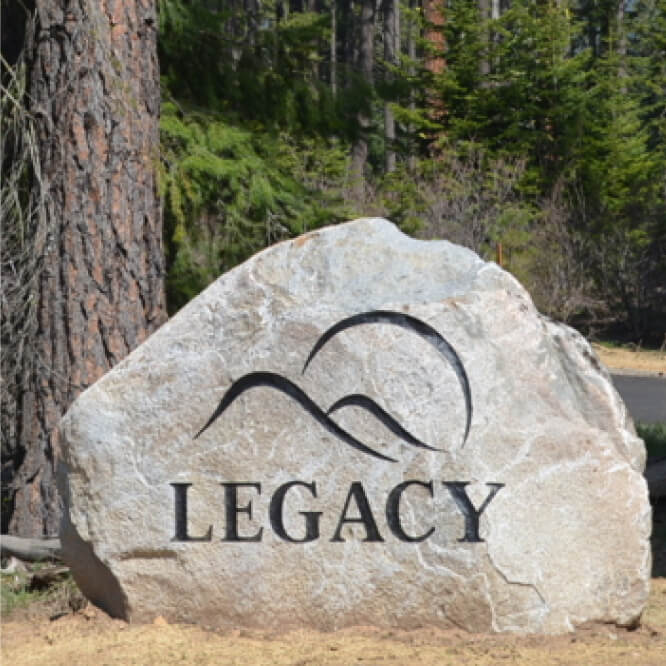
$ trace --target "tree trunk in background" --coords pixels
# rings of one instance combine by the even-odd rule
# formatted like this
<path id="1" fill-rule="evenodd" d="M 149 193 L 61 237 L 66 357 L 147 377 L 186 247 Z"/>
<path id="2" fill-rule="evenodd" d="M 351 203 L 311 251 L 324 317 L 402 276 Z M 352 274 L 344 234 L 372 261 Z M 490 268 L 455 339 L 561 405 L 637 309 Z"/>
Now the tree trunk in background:
<path id="1" fill-rule="evenodd" d="M 330 4 L 331 20 L 330 53 L 330 84 L 332 95 L 336 97 L 337 91 L 337 29 L 336 6 L 336 0 L 331 0 Z"/>
<path id="2" fill-rule="evenodd" d="M 445 21 L 444 9 L 446 0 L 424 0 L 423 5 L 425 24 L 424 36 L 429 48 L 426 53 L 425 64 L 426 69 L 434 75 L 442 74 L 446 66 L 444 55 L 446 46 L 443 28 Z M 431 88 L 427 93 L 427 97 L 430 119 L 439 123 L 445 115 L 445 108 L 442 98 Z M 434 147 L 434 142 L 431 146 L 431 153 Z"/>
<path id="3" fill-rule="evenodd" d="M 489 85 L 487 78 L 495 68 L 496 71 L 500 63 L 496 55 L 491 58 L 491 54 L 496 52 L 496 47 L 500 41 L 500 33 L 493 29 L 487 28 L 482 32 L 481 39 L 483 46 L 483 51 L 479 65 L 479 69 L 482 79 L 481 85 L 485 87 Z M 481 23 L 486 25 L 490 20 L 495 21 L 499 20 L 501 16 L 501 4 L 500 0 L 478 0 L 478 6 Z"/>
<path id="4" fill-rule="evenodd" d="M 334 0 L 334 3 L 339 10 L 336 20 L 337 30 L 340 36 L 341 50 L 341 56 L 340 63 L 342 66 L 340 74 L 342 75 L 342 87 L 346 87 L 349 82 L 349 70 L 358 61 L 358 41 L 356 37 L 358 30 L 357 22 L 355 17 L 354 0 Z"/>
<path id="5" fill-rule="evenodd" d="M 430 47 L 430 52 L 426 55 L 425 62 L 425 66 L 432 74 L 440 74 L 444 71 L 446 64 L 444 56 L 445 46 L 445 40 L 442 28 L 445 22 L 444 11 L 444 0 L 424 0 L 423 5 L 424 16 L 426 23 L 425 32 L 424 36 Z"/>
<path id="6" fill-rule="evenodd" d="M 374 42 L 375 20 L 375 0 L 362 0 L 360 28 L 360 39 L 358 52 L 357 67 L 364 81 L 367 85 L 370 94 L 373 84 Z M 357 114 L 358 136 L 353 142 L 351 154 L 351 173 L 353 181 L 353 186 L 357 199 L 362 199 L 365 191 L 364 172 L 368 154 L 368 145 L 366 133 L 370 126 L 371 120 L 367 112 L 361 111 Z"/>
<path id="7" fill-rule="evenodd" d="M 384 37 L 384 57 L 388 83 L 393 79 L 393 74 L 389 71 L 389 67 L 397 65 L 398 48 L 397 43 L 399 6 L 396 0 L 384 0 L 383 5 Z M 384 105 L 385 164 L 385 173 L 392 173 L 396 167 L 396 157 L 394 146 L 396 134 L 394 113 L 388 101 Z"/>
<path id="8" fill-rule="evenodd" d="M 617 52 L 619 59 L 618 77 L 621 81 L 621 90 L 622 94 L 627 94 L 627 85 L 626 81 L 627 75 L 626 61 L 627 51 L 627 41 L 625 23 L 625 6 L 626 0 L 618 0 L 616 16 L 617 46 Z"/>
<path id="9" fill-rule="evenodd" d="M 411 78 L 415 75 L 416 48 L 416 42 L 418 27 L 417 22 L 414 17 L 416 9 L 416 0 L 409 0 L 409 19 L 407 29 L 407 54 L 409 61 L 409 74 Z M 408 160 L 408 166 L 410 171 L 414 171 L 416 167 L 416 148 L 412 140 Z M 409 105 L 410 111 L 414 112 L 416 107 L 413 87 L 410 91 L 410 100 Z M 414 128 L 411 124 L 408 129 L 411 136 L 414 132 Z"/>
<path id="10" fill-rule="evenodd" d="M 56 424 L 75 397 L 133 349 L 165 320 L 161 216 L 156 181 L 159 155 L 159 77 L 156 47 L 156 10 L 154 0 L 36 0 L 37 28 L 33 43 L 27 45 L 31 72 L 31 109 L 38 119 L 39 156 L 46 198 L 44 243 L 35 249 L 42 256 L 33 330 L 32 357 L 23 370 L 25 382 L 17 401 L 21 416 L 17 433 L 16 449 L 20 465 L 12 483 L 16 491 L 9 531 L 26 537 L 57 533 L 60 513 L 54 478 L 54 462 L 60 452 Z"/>
<path id="11" fill-rule="evenodd" d="M 483 79 L 490 74 L 490 41 L 488 31 L 484 30 L 481 38 L 484 49 L 479 62 L 479 71 Z M 490 0 L 478 0 L 478 6 L 481 24 L 486 25 L 490 17 Z M 482 85 L 485 85 L 485 81 L 482 81 Z"/>
<path id="12" fill-rule="evenodd" d="M 247 23 L 247 34 L 245 38 L 247 46 L 251 49 L 255 49 L 256 37 L 260 24 L 260 0 L 244 0 L 244 11 L 248 18 Z"/>
<path id="13" fill-rule="evenodd" d="M 497 55 L 497 46 L 499 45 L 501 37 L 499 32 L 493 29 L 492 32 L 492 42 L 495 55 L 493 59 L 493 65 L 494 71 L 499 71 L 500 61 Z M 501 16 L 501 5 L 500 0 L 492 0 L 491 5 L 491 19 L 494 21 L 498 21 Z"/>

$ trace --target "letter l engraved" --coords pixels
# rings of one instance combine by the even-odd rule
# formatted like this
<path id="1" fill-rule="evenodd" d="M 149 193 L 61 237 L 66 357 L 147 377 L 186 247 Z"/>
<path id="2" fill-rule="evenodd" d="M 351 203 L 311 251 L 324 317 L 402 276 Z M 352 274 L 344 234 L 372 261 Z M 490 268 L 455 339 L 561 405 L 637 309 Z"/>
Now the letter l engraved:
<path id="1" fill-rule="evenodd" d="M 477 511 L 474 507 L 466 492 L 465 488 L 470 482 L 441 482 L 446 486 L 464 517 L 465 521 L 465 536 L 457 541 L 462 542 L 483 542 L 479 535 L 479 520 L 481 515 L 498 492 L 506 484 L 498 483 L 486 483 L 487 486 L 491 488 L 491 491 Z"/>
<path id="2" fill-rule="evenodd" d="M 212 524 L 208 529 L 205 535 L 200 537 L 192 537 L 188 535 L 187 518 L 187 492 L 192 483 L 169 483 L 173 486 L 175 495 L 175 536 L 170 540 L 177 542 L 208 542 L 212 540 Z"/>

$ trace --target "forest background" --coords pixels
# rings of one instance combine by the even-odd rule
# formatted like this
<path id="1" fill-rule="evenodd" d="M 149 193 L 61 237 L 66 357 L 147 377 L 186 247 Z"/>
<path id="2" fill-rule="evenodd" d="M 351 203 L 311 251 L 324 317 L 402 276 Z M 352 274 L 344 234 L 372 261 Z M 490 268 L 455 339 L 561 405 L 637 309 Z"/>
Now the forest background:
<path id="1" fill-rule="evenodd" d="M 385 215 L 407 232 L 424 238 L 448 238 L 493 259 L 501 242 L 503 264 L 526 285 L 542 312 L 578 326 L 587 336 L 610 336 L 645 344 L 662 345 L 666 327 L 666 0 L 326 0 L 233 0 L 209 1 L 160 0 L 160 61 L 162 74 L 161 175 L 168 271 L 167 300 L 172 313 L 224 271 L 270 243 L 327 224 L 368 215 Z"/>
<path id="2" fill-rule="evenodd" d="M 527 286 L 542 312 L 578 326 L 588 336 L 604 335 L 659 346 L 666 330 L 666 0 L 159 0 L 161 91 L 161 178 L 169 312 L 173 313 L 220 274 L 272 242 L 357 216 L 383 215 L 419 238 L 448 238 L 493 259 L 501 242 L 503 264 Z M 3 134 L 9 129 L 12 99 L 4 98 Z M 22 71 L 7 85 L 20 101 Z"/>
<path id="3" fill-rule="evenodd" d="M 360 216 L 386 216 L 415 237 L 451 239 L 501 263 L 528 288 L 541 312 L 578 327 L 585 335 L 663 348 L 666 339 L 666 0 L 157 0 L 156 18 L 151 0 L 100 3 L 146 11 L 139 33 L 150 47 L 157 22 L 160 82 L 154 85 L 150 48 L 141 63 L 130 50 L 122 58 L 103 52 L 97 0 L 2 0 L 2 371 L 3 533 L 13 512 L 15 532 L 52 533 L 58 518 L 52 468 L 54 424 L 75 397 L 163 321 L 161 282 L 165 276 L 167 310 L 172 314 L 223 272 L 273 242 Z M 115 179 L 129 210 L 88 213 L 89 202 Z M 132 186 L 123 157 L 132 141 L 155 161 Z M 106 175 L 93 165 L 97 144 L 79 142 L 80 136 L 93 136 L 106 123 L 98 148 L 109 162 Z M 160 114 L 159 140 L 142 120 L 131 120 L 139 136 L 124 135 L 129 117 Z M 92 224 L 101 233 L 100 247 L 76 257 L 71 242 L 94 243 Z M 119 221 L 129 217 L 147 221 L 134 239 Z M 54 99 L 48 87 L 57 77 L 75 92 Z M 159 171 L 156 206 L 150 200 L 152 171 Z M 104 96 L 87 96 L 102 77 Z M 145 229 L 159 229 L 163 218 L 163 238 L 154 239 Z M 67 27 L 80 25 L 91 31 L 84 37 Z M 41 33 L 30 32 L 40 11 Z M 78 194 L 66 184 L 75 172 Z M 51 175 L 43 176 L 40 165 L 50 163 Z M 131 100 L 146 97 L 144 110 Z M 56 226 L 39 227 L 46 217 Z"/>

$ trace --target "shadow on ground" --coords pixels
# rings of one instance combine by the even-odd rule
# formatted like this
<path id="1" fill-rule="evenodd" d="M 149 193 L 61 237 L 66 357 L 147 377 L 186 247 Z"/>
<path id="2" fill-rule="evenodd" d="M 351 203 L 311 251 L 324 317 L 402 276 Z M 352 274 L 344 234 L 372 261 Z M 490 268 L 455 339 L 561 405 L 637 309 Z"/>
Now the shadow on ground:
<path id="1" fill-rule="evenodd" d="M 653 527 L 651 540 L 652 548 L 653 564 L 652 577 L 666 577 L 666 498 L 662 498 L 653 502 Z"/>

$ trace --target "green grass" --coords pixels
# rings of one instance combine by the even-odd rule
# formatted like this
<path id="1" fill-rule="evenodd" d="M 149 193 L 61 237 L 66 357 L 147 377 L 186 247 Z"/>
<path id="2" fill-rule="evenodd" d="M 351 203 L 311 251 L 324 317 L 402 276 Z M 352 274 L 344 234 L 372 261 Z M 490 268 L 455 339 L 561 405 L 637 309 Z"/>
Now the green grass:
<path id="1" fill-rule="evenodd" d="M 18 610 L 36 604 L 43 606 L 47 614 L 57 616 L 65 612 L 70 612 L 71 601 L 81 595 L 70 573 L 61 579 L 41 589 L 36 589 L 31 586 L 31 576 L 30 571 L 0 574 L 0 610 L 3 618 Z"/>
<path id="2" fill-rule="evenodd" d="M 657 457 L 666 456 L 666 423 L 657 423 L 651 424 L 641 423 L 637 423 L 636 428 L 638 435 L 644 440 L 649 457 Z"/>
<path id="3" fill-rule="evenodd" d="M 15 574 L 2 574 L 0 579 L 1 601 L 0 606 L 2 615 L 5 616 L 11 613 L 18 608 L 24 607 L 39 599 L 44 593 L 37 590 L 30 590 L 28 586 L 28 576 L 24 573 L 17 573 Z"/>

